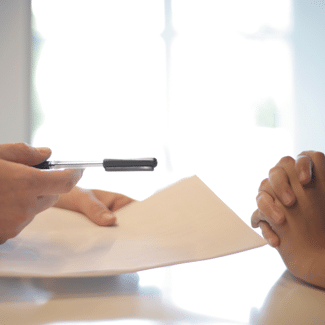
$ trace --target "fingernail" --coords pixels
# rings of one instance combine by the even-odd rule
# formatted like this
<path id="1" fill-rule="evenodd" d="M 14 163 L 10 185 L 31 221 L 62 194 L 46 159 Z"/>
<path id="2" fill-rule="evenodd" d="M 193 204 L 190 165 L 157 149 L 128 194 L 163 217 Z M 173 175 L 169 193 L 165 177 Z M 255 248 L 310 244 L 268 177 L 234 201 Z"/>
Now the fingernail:
<path id="1" fill-rule="evenodd" d="M 115 218 L 114 214 L 107 213 L 103 213 L 101 217 L 102 217 L 102 219 L 109 221 L 113 221 L 116 217 Z"/>
<path id="2" fill-rule="evenodd" d="M 51 149 L 46 147 L 40 147 L 36 149 L 42 154 L 48 154 L 46 155 L 51 154 Z"/>
<path id="3" fill-rule="evenodd" d="M 298 178 L 301 183 L 305 182 L 306 181 L 308 176 L 306 172 L 305 171 L 301 171 L 299 174 Z"/>
<path id="4" fill-rule="evenodd" d="M 289 192 L 284 192 L 286 193 L 283 193 L 282 198 L 282 202 L 286 205 L 290 205 L 292 202 L 292 198 L 291 194 L 287 193 Z"/>

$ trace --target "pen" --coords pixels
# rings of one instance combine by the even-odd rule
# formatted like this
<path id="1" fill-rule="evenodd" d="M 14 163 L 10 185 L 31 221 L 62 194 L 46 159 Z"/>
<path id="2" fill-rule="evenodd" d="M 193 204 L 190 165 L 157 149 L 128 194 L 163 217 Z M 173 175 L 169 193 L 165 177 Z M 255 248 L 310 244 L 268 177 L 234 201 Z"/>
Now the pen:
<path id="1" fill-rule="evenodd" d="M 89 167 L 104 167 L 105 171 L 153 171 L 157 164 L 157 158 L 142 158 L 140 159 L 105 159 L 101 162 L 85 162 L 59 161 L 45 161 L 40 164 L 32 166 L 39 169 L 81 169 Z"/>

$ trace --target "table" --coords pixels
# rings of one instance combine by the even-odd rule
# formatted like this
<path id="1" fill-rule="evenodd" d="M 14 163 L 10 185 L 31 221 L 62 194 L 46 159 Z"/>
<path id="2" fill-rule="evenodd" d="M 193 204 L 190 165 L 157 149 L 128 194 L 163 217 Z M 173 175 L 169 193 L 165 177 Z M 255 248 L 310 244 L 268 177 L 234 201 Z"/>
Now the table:
<path id="1" fill-rule="evenodd" d="M 20 324 L 29 325 L 47 324 L 56 325 L 96 324 L 131 325 L 175 324 L 179 325 L 194 324 L 323 324 L 325 319 L 325 291 L 308 285 L 294 278 L 286 269 L 276 250 L 268 246 L 215 259 L 166 267 L 109 277 L 77 278 L 0 278 L 0 325 Z"/>

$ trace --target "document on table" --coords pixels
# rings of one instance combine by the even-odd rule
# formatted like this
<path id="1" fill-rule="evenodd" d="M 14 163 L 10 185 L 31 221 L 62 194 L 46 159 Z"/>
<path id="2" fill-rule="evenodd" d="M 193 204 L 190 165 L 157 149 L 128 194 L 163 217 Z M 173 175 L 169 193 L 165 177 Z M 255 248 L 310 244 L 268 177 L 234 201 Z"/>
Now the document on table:
<path id="1" fill-rule="evenodd" d="M 39 277 L 76 277 L 114 275 L 187 262 L 203 260 L 227 255 L 265 245 L 266 241 L 250 228 L 197 177 L 195 176 L 182 180 L 141 202 L 135 202 L 116 212 L 119 225 L 112 227 L 101 227 L 94 224 L 81 214 L 56 208 L 51 208 L 39 214 L 19 235 L 0 246 L 0 276 Z"/>

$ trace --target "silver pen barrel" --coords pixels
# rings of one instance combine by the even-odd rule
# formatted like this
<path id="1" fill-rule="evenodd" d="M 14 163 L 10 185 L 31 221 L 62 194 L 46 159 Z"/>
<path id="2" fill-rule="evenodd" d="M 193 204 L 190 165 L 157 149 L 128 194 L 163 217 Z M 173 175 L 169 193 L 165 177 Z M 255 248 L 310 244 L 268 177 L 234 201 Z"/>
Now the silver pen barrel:
<path id="1" fill-rule="evenodd" d="M 52 161 L 49 165 L 50 169 L 79 169 L 91 167 L 103 167 L 103 162 L 78 162 L 60 161 Z"/>

